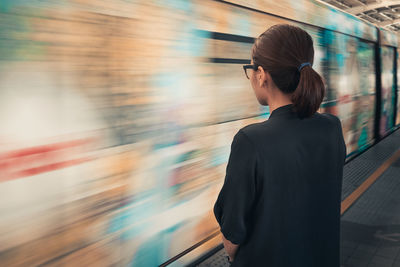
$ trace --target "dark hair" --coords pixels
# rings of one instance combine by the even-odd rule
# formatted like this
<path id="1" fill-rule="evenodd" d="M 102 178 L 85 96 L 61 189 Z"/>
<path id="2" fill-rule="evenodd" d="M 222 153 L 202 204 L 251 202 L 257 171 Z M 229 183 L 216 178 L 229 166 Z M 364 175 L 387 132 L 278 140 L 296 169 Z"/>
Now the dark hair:
<path id="1" fill-rule="evenodd" d="M 277 87 L 284 93 L 293 93 L 291 99 L 293 103 L 294 110 L 298 113 L 300 117 L 308 117 L 314 114 L 318 109 L 324 97 L 325 87 L 321 77 L 312 67 L 314 56 L 313 42 L 311 37 L 307 32 L 300 28 L 292 25 L 284 24 L 278 24 L 269 28 L 256 39 L 252 51 L 252 58 L 255 65 L 261 66 L 269 73 Z M 300 64 L 308 62 L 312 65 L 305 65 L 299 72 Z"/>

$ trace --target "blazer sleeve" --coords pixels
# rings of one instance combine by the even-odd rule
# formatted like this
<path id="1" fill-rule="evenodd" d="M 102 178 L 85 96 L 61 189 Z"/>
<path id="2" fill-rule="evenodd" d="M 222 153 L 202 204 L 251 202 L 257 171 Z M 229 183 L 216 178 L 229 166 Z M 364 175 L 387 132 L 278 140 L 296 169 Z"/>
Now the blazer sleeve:
<path id="1" fill-rule="evenodd" d="M 255 199 L 256 189 L 255 181 L 256 177 L 256 152 L 254 146 L 246 135 L 240 130 L 234 137 L 231 147 L 231 151 L 226 170 L 226 174 L 224 183 L 214 207 L 214 214 L 220 226 L 224 237 L 235 244 L 240 244 L 245 240 L 248 232 L 248 227 L 247 222 Z"/>
<path id="2" fill-rule="evenodd" d="M 343 131 L 340 119 L 339 118 L 335 116 L 336 120 L 337 120 L 338 134 L 339 138 L 339 142 L 340 144 L 343 157 L 343 163 L 345 162 L 347 154 L 347 150 L 346 145 L 344 140 Z"/>

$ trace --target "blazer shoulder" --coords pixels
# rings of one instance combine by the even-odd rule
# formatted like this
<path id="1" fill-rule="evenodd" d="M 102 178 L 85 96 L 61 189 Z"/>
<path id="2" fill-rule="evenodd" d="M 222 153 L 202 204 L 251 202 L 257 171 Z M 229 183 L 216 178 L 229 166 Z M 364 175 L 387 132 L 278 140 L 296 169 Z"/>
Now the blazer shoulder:
<path id="1" fill-rule="evenodd" d="M 319 113 L 321 116 L 327 119 L 334 124 L 338 125 L 336 124 L 339 124 L 340 126 L 341 122 L 340 119 L 336 116 L 330 113 Z"/>
<path id="2" fill-rule="evenodd" d="M 249 137 L 260 131 L 262 129 L 266 127 L 263 127 L 264 122 L 260 122 L 258 123 L 253 123 L 243 127 L 239 130 Z"/>
<path id="3" fill-rule="evenodd" d="M 322 113 L 321 116 L 323 116 L 329 121 L 332 126 L 331 127 L 335 129 L 339 133 L 337 134 L 343 135 L 343 132 L 341 120 L 336 116 L 332 114 L 328 113 Z"/>
<path id="4" fill-rule="evenodd" d="M 258 123 L 253 123 L 243 127 L 238 131 L 238 133 L 240 132 L 244 134 L 246 137 L 254 143 L 258 138 L 259 135 L 265 134 L 267 126 L 266 128 L 263 121 Z"/>

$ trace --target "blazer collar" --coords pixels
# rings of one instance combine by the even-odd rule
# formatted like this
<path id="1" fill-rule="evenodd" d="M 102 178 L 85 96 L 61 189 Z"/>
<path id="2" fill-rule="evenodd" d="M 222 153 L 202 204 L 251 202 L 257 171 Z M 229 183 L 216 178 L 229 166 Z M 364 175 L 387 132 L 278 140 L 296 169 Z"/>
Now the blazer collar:
<path id="1" fill-rule="evenodd" d="M 277 108 L 271 113 L 269 118 L 280 116 L 286 114 L 290 114 L 294 112 L 293 109 L 293 104 L 289 104 Z"/>

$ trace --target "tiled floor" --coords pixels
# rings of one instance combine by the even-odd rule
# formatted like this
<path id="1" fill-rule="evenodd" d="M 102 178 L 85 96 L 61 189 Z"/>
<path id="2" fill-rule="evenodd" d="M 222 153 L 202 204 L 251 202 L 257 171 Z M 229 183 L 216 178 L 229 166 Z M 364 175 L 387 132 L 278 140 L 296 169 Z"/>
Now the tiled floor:
<path id="1" fill-rule="evenodd" d="M 343 266 L 350 267 L 400 267 L 400 160 L 398 160 L 383 173 L 382 175 L 357 201 L 342 217 L 342 247 L 341 262 Z"/>

